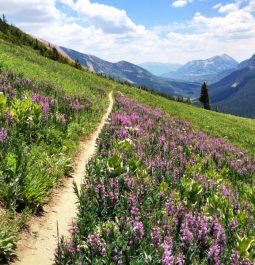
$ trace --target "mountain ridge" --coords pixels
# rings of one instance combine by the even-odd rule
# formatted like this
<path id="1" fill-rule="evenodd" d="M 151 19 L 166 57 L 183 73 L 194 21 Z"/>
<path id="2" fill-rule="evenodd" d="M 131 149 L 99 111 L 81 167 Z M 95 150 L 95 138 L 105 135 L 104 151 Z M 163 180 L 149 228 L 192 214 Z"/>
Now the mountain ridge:
<path id="1" fill-rule="evenodd" d="M 233 114 L 246 117 L 255 118 L 255 61 L 255 54 L 249 59 L 244 61 L 239 64 L 238 69 L 218 82 L 211 85 L 209 91 L 209 92 L 213 106 L 218 106 L 220 110 Z"/>
<path id="2" fill-rule="evenodd" d="M 213 83 L 223 78 L 235 70 L 238 66 L 238 62 L 227 54 L 225 54 L 218 56 L 214 56 L 210 58 L 203 60 L 194 60 L 188 62 L 177 70 L 177 71 L 169 73 L 163 76 L 170 78 L 176 77 L 175 79 L 186 81 L 187 80 L 202 83 L 202 82 Z"/>
<path id="3" fill-rule="evenodd" d="M 139 66 L 123 60 L 116 63 L 112 63 L 101 59 L 93 55 L 86 54 L 70 49 L 64 47 L 60 47 L 66 54 L 74 60 L 78 59 L 81 64 L 85 67 L 97 73 L 112 77 L 116 80 L 127 82 L 131 83 L 132 85 L 149 87 L 148 88 L 161 93 L 172 96 L 180 96 L 194 98 L 198 97 L 200 86 L 193 82 L 183 82 L 162 77 L 159 77 L 154 75 L 145 69 Z"/>

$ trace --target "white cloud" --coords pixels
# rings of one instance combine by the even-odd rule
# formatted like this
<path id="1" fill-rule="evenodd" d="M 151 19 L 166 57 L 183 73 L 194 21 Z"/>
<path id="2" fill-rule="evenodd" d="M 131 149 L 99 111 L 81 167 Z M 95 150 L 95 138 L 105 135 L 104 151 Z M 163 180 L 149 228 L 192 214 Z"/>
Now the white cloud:
<path id="1" fill-rule="evenodd" d="M 173 7 L 178 8 L 186 6 L 187 4 L 193 2 L 193 0 L 177 0 L 173 2 L 172 5 Z"/>
<path id="2" fill-rule="evenodd" d="M 176 8 L 181 7 L 183 7 L 187 5 L 188 3 L 188 1 L 184 0 L 177 0 L 173 2 L 172 5 L 172 6 Z"/>
<path id="3" fill-rule="evenodd" d="M 139 30 L 143 30 L 145 28 L 140 25 L 136 25 L 128 16 L 125 10 L 121 10 L 114 7 L 102 4 L 97 3 L 93 3 L 89 0 L 79 0 L 74 3 L 73 0 L 61 0 L 61 2 L 67 5 L 75 11 L 76 11 L 81 19 L 91 22 L 95 26 L 102 29 L 105 33 L 112 33 L 119 34 L 127 32 Z"/>
<path id="4" fill-rule="evenodd" d="M 242 9 L 231 12 L 222 17 L 222 16 L 210 18 L 211 17 L 206 17 L 200 14 L 195 16 L 192 22 L 194 27 L 200 32 L 204 33 L 208 32 L 210 35 L 219 40 L 223 40 L 223 39 L 227 40 L 242 39 L 255 39 L 255 19 L 253 15 L 249 12 Z"/>
<path id="5" fill-rule="evenodd" d="M 37 0 L 0 0 L 0 6 L 1 12 L 6 14 L 6 15 L 19 21 L 25 21 L 27 20 L 38 23 L 40 21 L 44 23 L 46 22 L 44 21 L 50 22 L 54 22 L 60 18 L 60 13 L 55 7 L 55 0 L 43 0 L 45 1 Z"/>
<path id="6" fill-rule="evenodd" d="M 250 0 L 248 6 L 247 5 L 244 9 L 249 12 L 255 12 L 255 0 Z"/>
<path id="7" fill-rule="evenodd" d="M 104 59 L 111 61 L 127 60 L 136 63 L 147 61 L 178 62 L 183 63 L 189 60 L 211 57 L 218 54 L 227 53 L 239 60 L 245 59 L 251 56 L 255 51 L 255 20 L 252 10 L 255 10 L 255 0 L 251 0 L 246 3 L 244 7 L 213 17 L 208 17 L 203 14 L 197 12 L 191 20 L 173 24 L 160 26 L 156 28 L 147 28 L 132 21 L 124 10 L 120 10 L 116 8 L 105 5 L 92 3 L 87 0 L 79 0 L 75 2 L 71 0 L 0 0 L 1 11 L 7 15 L 7 19 L 28 32 L 41 38 L 65 47 L 75 49 L 82 52 L 95 55 Z M 65 5 L 70 12 L 66 13 L 56 8 L 56 1 L 60 2 Z M 224 5 L 221 4 L 214 8 L 218 10 Z"/>
<path id="8" fill-rule="evenodd" d="M 222 3 L 219 3 L 215 5 L 214 4 L 213 9 L 220 9 L 218 8 L 222 7 Z"/>
<path id="9" fill-rule="evenodd" d="M 228 13 L 239 10 L 239 4 L 237 3 L 231 3 L 229 4 L 220 6 L 218 9 L 219 12 L 222 13 Z"/>

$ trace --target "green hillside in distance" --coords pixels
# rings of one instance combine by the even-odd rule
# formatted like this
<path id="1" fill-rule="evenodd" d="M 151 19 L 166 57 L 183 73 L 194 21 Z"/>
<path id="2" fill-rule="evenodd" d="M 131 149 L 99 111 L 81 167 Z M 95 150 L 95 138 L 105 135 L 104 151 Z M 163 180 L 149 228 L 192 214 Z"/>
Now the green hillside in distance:
<path id="1" fill-rule="evenodd" d="M 248 151 L 251 155 L 255 154 L 255 120 L 217 112 L 204 110 L 204 109 L 183 103 L 170 100 L 158 95 L 152 94 L 146 91 L 135 89 L 137 90 L 131 90 L 129 87 L 119 86 L 119 90 L 123 93 L 131 97 L 140 102 L 156 108 L 160 108 L 166 112 L 170 116 L 175 116 L 181 119 L 188 121 L 192 124 L 194 128 L 199 129 L 211 136 L 224 138 L 241 149 Z"/>
<path id="2" fill-rule="evenodd" d="M 51 82 L 60 87 L 66 91 L 71 94 L 81 94 L 93 100 L 94 95 L 93 91 L 101 86 L 105 89 L 110 90 L 113 84 L 113 83 L 105 79 L 101 78 L 94 74 L 76 69 L 74 67 L 51 60 L 42 56 L 36 51 L 28 47 L 22 46 L 17 46 L 0 39 L 0 48 L 1 52 L 0 57 L 0 63 L 4 68 L 15 71 L 21 73 L 30 78 L 34 78 L 38 81 Z"/>

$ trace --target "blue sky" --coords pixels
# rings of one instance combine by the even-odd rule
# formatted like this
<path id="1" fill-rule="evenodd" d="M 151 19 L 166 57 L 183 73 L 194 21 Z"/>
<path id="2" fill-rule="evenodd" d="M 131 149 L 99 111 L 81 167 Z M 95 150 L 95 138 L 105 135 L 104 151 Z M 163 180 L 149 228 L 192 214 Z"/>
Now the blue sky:
<path id="1" fill-rule="evenodd" d="M 180 22 L 192 19 L 192 18 L 196 12 L 201 12 L 210 15 L 210 16 L 217 15 L 217 11 L 211 8 L 220 1 L 210 0 L 212 1 L 195 2 L 192 4 L 187 4 L 185 8 L 176 8 L 172 7 L 172 2 L 168 0 L 112 0 L 100 0 L 91 2 L 96 2 L 117 7 L 117 8 L 126 10 L 129 17 L 137 23 L 142 24 L 148 27 L 152 27 L 162 25 L 166 25 L 173 22 Z M 228 1 L 222 1 L 224 3 Z"/>
<path id="2" fill-rule="evenodd" d="M 6 14 L 9 21 L 31 34 L 59 45 L 97 56 L 110 61 L 127 60 L 136 63 L 151 61 L 178 63 L 184 63 L 190 60 L 207 58 L 225 53 L 240 61 L 248 58 L 255 53 L 255 0 L 130 0 L 7 0 L 0 0 L 0 12 Z"/>

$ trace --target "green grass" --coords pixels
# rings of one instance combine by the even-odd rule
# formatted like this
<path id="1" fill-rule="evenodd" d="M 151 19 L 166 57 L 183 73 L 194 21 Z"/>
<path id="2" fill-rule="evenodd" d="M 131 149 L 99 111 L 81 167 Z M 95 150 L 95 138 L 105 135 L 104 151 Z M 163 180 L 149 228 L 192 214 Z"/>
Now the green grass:
<path id="1" fill-rule="evenodd" d="M 63 89 L 67 94 L 74 95 L 81 95 L 87 98 L 92 104 L 93 111 L 98 114 L 98 115 L 91 120 L 90 123 L 85 124 L 83 128 L 87 135 L 94 129 L 100 120 L 108 104 L 108 98 L 106 95 L 103 99 L 99 96 L 100 92 L 99 90 L 104 90 L 108 94 L 117 85 L 112 81 L 108 80 L 89 72 L 79 70 L 74 67 L 51 60 L 40 55 L 39 52 L 32 49 L 26 46 L 19 46 L 2 40 L 0 35 L 0 66 L 8 70 L 12 70 L 19 74 L 23 74 L 24 76 L 32 79 L 37 82 L 47 82 Z"/>
<path id="2" fill-rule="evenodd" d="M 18 73 L 22 73 L 26 76 L 36 79 L 36 81 L 42 81 L 51 82 L 60 87 L 69 93 L 74 94 L 82 94 L 92 101 L 96 101 L 97 95 L 93 92 L 98 88 L 102 88 L 107 91 L 111 90 L 114 84 L 115 83 L 99 77 L 95 74 L 78 70 L 73 67 L 42 57 L 38 52 L 28 47 L 15 45 L 0 39 L 0 63 L 6 68 L 14 71 Z"/>
<path id="3" fill-rule="evenodd" d="M 148 92 L 123 86 L 119 86 L 118 89 L 123 93 L 137 100 L 138 102 L 146 104 L 150 106 L 160 108 L 164 111 L 171 116 L 175 116 L 181 119 L 191 122 L 194 128 L 199 129 L 211 136 L 225 138 L 231 143 L 243 150 L 248 152 L 253 155 L 255 154 L 255 120 L 246 118 L 243 118 L 227 114 L 204 110 L 204 109 L 166 99 L 166 98 L 160 96 L 154 95 Z"/>
<path id="4" fill-rule="evenodd" d="M 29 146 L 30 164 L 26 165 L 30 168 L 31 181 L 29 181 L 29 176 L 24 176 L 28 182 L 25 185 L 25 192 L 30 196 L 31 201 L 35 197 L 39 197 L 40 201 L 45 201 L 50 194 L 53 188 L 63 179 L 67 158 L 72 157 L 77 150 L 79 138 L 88 135 L 96 128 L 109 103 L 107 94 L 117 85 L 113 82 L 88 72 L 79 70 L 73 67 L 46 58 L 42 56 L 36 51 L 28 47 L 15 45 L 0 39 L 0 67 L 4 70 L 13 71 L 18 74 L 22 75 L 26 78 L 30 78 L 36 83 L 44 82 L 49 83 L 51 87 L 56 87 L 61 88 L 68 95 L 81 95 L 87 99 L 92 103 L 92 107 L 91 112 L 85 113 L 80 119 L 79 123 L 74 122 L 70 127 L 67 134 L 62 140 L 64 146 L 52 149 L 45 144 Z M 0 225 L 1 229 L 0 238 L 0 264 L 4 259 L 13 255 L 15 248 L 17 237 L 17 233 L 34 211 L 33 209 L 28 207 L 23 213 L 16 213 L 14 208 L 3 207 L 0 201 Z M 42 177 L 44 173 L 37 172 L 40 168 L 44 171 L 49 172 L 48 176 L 42 179 L 46 188 L 40 193 L 36 187 L 41 173 Z M 65 158 L 63 164 L 61 161 L 61 156 Z M 36 159 L 33 167 L 33 159 Z M 3 177 L 1 171 L 0 172 L 0 177 Z"/>

